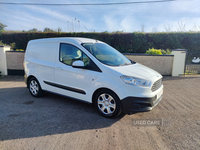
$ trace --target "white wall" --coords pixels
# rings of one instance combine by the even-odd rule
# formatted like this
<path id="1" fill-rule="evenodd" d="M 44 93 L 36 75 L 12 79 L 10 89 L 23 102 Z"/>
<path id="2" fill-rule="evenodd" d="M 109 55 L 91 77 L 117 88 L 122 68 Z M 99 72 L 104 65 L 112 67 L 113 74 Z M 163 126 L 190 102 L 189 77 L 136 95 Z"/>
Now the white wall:
<path id="1" fill-rule="evenodd" d="M 174 55 L 173 65 L 172 72 L 172 76 L 180 76 L 184 74 L 185 67 L 185 63 L 187 51 L 186 50 L 178 49 L 176 50 L 172 50 L 172 55 Z"/>
<path id="2" fill-rule="evenodd" d="M 0 67 L 1 75 L 7 75 L 7 66 L 6 55 L 6 51 L 10 51 L 10 46 L 0 46 Z"/>
<path id="3" fill-rule="evenodd" d="M 146 55 L 132 54 L 126 55 L 125 53 L 125 56 L 134 61 L 141 64 L 146 66 L 152 69 L 157 71 L 158 72 L 163 75 L 167 75 L 171 76 L 172 74 L 173 61 L 174 57 L 173 55 Z"/>
<path id="4" fill-rule="evenodd" d="M 24 58 L 25 53 L 20 51 L 7 51 L 6 53 L 7 65 L 7 69 L 20 70 L 24 70 L 23 66 Z"/>

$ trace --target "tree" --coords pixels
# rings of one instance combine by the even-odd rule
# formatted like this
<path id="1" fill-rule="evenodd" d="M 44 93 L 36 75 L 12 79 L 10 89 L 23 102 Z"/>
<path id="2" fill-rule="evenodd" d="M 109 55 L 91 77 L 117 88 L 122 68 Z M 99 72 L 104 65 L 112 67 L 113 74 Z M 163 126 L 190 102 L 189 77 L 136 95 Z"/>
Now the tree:
<path id="1" fill-rule="evenodd" d="M 51 29 L 46 27 L 46 29 L 45 27 L 43 32 L 55 32 Z"/>
<path id="2" fill-rule="evenodd" d="M 62 30 L 59 26 L 57 29 L 58 32 L 61 32 Z"/>
<path id="3" fill-rule="evenodd" d="M 165 24 L 164 27 L 167 33 L 168 32 L 172 32 L 172 26 L 168 24 L 167 27 Z"/>
<path id="4" fill-rule="evenodd" d="M 0 31 L 4 31 L 4 28 L 8 26 L 1 23 L 0 24 Z"/>
<path id="5" fill-rule="evenodd" d="M 35 28 L 32 29 L 27 32 L 35 32 L 39 31 Z"/>
<path id="6" fill-rule="evenodd" d="M 178 31 L 183 32 L 184 32 L 187 30 L 185 29 L 186 25 L 186 21 L 188 20 L 185 20 L 185 22 L 180 21 L 182 22 L 178 22 L 178 29 L 177 27 Z"/>

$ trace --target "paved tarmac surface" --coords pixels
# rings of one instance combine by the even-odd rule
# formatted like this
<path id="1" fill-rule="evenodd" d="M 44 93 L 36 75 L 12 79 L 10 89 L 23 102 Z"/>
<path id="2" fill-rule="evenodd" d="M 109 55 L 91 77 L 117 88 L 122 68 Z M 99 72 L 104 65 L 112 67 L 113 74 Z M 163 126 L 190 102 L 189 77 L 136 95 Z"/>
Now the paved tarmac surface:
<path id="1" fill-rule="evenodd" d="M 99 115 L 92 105 L 87 104 L 69 99 L 64 97 L 48 93 L 43 98 L 35 98 L 31 96 L 21 76 L 4 76 L 0 78 L 0 150 L 34 150 L 32 149 L 41 150 L 56 150 L 69 149 L 77 150 L 81 149 L 86 150 L 115 150 L 146 149 L 150 150 L 161 149 L 193 149 L 200 150 L 200 77 L 164 77 L 163 81 L 164 87 L 164 95 L 162 100 L 151 112 L 138 113 L 130 115 L 122 115 L 118 118 L 114 119 L 108 119 Z M 154 120 L 154 126 L 137 126 L 133 124 L 138 124 L 137 119 L 140 119 L 147 122 L 149 119 Z M 155 120 L 162 123 L 162 125 L 156 124 Z"/>

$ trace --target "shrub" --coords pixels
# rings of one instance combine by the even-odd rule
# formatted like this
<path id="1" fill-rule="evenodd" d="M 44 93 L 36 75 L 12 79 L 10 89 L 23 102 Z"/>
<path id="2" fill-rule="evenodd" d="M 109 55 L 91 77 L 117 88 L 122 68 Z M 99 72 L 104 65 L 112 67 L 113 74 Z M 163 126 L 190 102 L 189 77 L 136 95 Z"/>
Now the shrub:
<path id="1" fill-rule="evenodd" d="M 28 41 L 35 39 L 45 38 L 60 37 L 82 37 L 91 38 L 102 41 L 110 45 L 115 48 L 119 51 L 123 53 L 145 53 L 148 49 L 153 47 L 156 48 L 160 48 L 162 53 L 165 54 L 163 53 L 165 52 L 161 50 L 166 50 L 166 54 L 168 54 L 167 48 L 168 49 L 187 49 L 189 53 L 190 52 L 199 52 L 200 42 L 199 43 L 200 37 L 200 32 L 187 32 L 181 33 L 183 32 L 161 33 L 138 33 L 140 32 L 126 33 L 121 32 L 113 33 L 107 33 L 109 32 L 102 33 L 98 33 L 94 32 L 92 33 L 86 32 L 88 33 L 80 32 L 76 33 L 56 32 L 49 33 L 43 32 L 25 32 L 7 31 L 3 31 L 5 32 L 0 32 L 0 40 L 1 42 L 7 45 L 11 45 L 9 44 L 14 43 L 17 45 L 13 46 L 17 49 L 24 49 L 25 51 Z"/>
<path id="2" fill-rule="evenodd" d="M 16 48 L 16 46 L 15 42 L 8 44 L 10 45 L 12 50 Z"/>
<path id="3" fill-rule="evenodd" d="M 168 48 L 165 52 L 165 50 L 161 50 L 161 53 L 166 55 L 170 55 L 171 53 L 171 52 Z"/>
<path id="4" fill-rule="evenodd" d="M 11 49 L 15 49 L 15 44 L 16 46 L 15 42 L 8 44 L 3 43 L 0 39 L 0 45 L 4 45 L 11 46 Z"/>
<path id="5" fill-rule="evenodd" d="M 155 49 L 154 48 L 147 50 L 146 53 L 147 54 L 160 55 L 162 55 L 161 50 L 162 49 Z"/>
<path id="6" fill-rule="evenodd" d="M 17 49 L 14 51 L 25 51 L 22 49 Z"/>
<path id="7" fill-rule="evenodd" d="M 168 48 L 166 51 L 162 49 L 156 49 L 152 48 L 148 50 L 147 49 L 146 54 L 157 55 L 162 55 L 162 54 L 166 55 L 170 55 L 171 53 L 171 52 Z"/>

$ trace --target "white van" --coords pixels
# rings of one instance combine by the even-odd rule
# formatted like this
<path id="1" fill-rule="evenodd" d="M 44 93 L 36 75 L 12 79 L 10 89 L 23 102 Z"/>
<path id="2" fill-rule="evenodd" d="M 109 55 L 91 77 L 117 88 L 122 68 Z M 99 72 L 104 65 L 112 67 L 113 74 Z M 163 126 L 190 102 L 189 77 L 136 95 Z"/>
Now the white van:
<path id="1" fill-rule="evenodd" d="M 48 38 L 44 39 L 31 40 L 28 44 L 25 55 L 24 65 L 25 67 L 25 81 L 32 96 L 37 97 L 42 96 L 43 92 L 46 91 L 62 95 L 71 98 L 84 101 L 89 103 L 93 103 L 99 112 L 106 117 L 113 117 L 118 116 L 121 112 L 130 113 L 144 111 L 149 111 L 161 101 L 163 92 L 162 77 L 159 73 L 149 68 L 130 60 L 115 49 L 103 42 L 92 39 L 84 38 Z"/>

